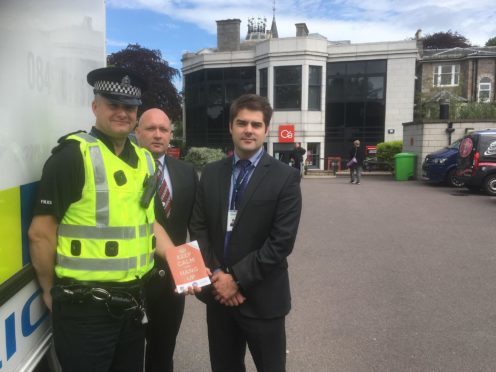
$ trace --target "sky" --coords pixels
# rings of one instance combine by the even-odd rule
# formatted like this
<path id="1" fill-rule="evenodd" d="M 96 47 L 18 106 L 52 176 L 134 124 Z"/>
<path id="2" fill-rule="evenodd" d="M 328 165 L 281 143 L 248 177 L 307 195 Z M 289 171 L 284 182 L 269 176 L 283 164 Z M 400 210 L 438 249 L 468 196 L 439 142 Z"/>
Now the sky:
<path id="1" fill-rule="evenodd" d="M 496 36 L 496 9 L 494 0 L 418 0 L 414 1 L 396 0 L 275 0 L 275 13 L 279 37 L 292 37 L 296 34 L 295 23 L 305 22 L 311 33 L 318 33 L 330 40 L 349 40 L 353 43 L 406 40 L 413 37 L 418 29 L 422 29 L 422 35 L 451 30 L 465 36 L 472 44 L 483 46 L 489 38 Z M 137 43 L 146 48 L 160 50 L 163 58 L 174 68 L 181 69 L 181 55 L 187 51 L 194 52 L 204 48 L 216 46 L 216 20 L 235 18 L 241 19 L 241 38 L 246 37 L 248 17 L 266 17 L 269 28 L 273 17 L 273 0 L 240 0 L 234 1 L 212 0 L 106 0 L 107 34 L 107 54 L 124 49 L 129 43 Z M 180 88 L 180 78 L 175 83 Z"/>

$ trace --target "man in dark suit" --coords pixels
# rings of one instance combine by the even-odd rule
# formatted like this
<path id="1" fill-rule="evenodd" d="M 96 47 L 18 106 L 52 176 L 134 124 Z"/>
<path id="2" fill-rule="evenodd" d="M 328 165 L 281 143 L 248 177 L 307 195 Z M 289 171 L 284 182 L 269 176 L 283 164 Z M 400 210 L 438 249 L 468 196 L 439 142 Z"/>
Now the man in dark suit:
<path id="1" fill-rule="evenodd" d="M 298 171 L 266 154 L 263 145 L 273 111 L 265 97 L 250 94 L 239 97 L 231 106 L 229 127 L 235 149 L 234 156 L 206 165 L 202 173 L 190 227 L 192 238 L 198 240 L 207 265 L 213 272 L 211 287 L 203 290 L 200 297 L 207 305 L 207 315 L 209 346 L 212 371 L 237 372 L 245 371 L 244 356 L 248 345 L 258 371 L 285 372 L 286 354 L 285 317 L 290 312 L 290 295 L 287 258 L 294 246 L 301 212 L 300 176 Z"/>
<path id="2" fill-rule="evenodd" d="M 166 190 L 168 198 L 161 198 L 159 189 L 155 199 L 155 211 L 156 219 L 165 229 L 176 246 L 186 242 L 188 224 L 191 216 L 198 180 L 197 175 L 192 165 L 165 155 L 172 136 L 172 130 L 170 121 L 166 114 L 160 109 L 151 109 L 144 112 L 141 117 L 136 131 L 136 135 L 139 145 L 148 149 L 154 156 L 157 163 L 157 171 L 161 178 L 158 184 L 165 183 L 162 190 Z M 145 290 L 149 322 L 146 335 L 147 342 L 145 367 L 147 372 L 164 372 L 173 371 L 173 355 L 176 341 L 184 311 L 185 299 L 183 295 L 179 295 L 174 292 L 175 287 L 167 264 L 161 258 L 155 257 L 155 265 L 158 275 L 153 276 L 147 284 Z"/>

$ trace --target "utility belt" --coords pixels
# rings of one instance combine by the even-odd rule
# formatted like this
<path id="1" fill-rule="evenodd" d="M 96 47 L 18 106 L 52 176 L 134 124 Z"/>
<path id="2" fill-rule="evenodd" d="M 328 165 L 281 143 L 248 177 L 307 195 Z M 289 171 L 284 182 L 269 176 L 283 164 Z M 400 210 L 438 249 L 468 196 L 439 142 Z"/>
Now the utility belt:
<path id="1" fill-rule="evenodd" d="M 109 314 L 113 317 L 121 319 L 125 317 L 133 317 L 138 322 L 144 324 L 148 322 L 145 311 L 143 288 L 144 281 L 151 277 L 155 273 L 149 273 L 144 278 L 122 283 L 102 282 L 85 282 L 67 278 L 57 278 L 56 283 L 51 291 L 52 298 L 54 302 L 78 304 L 92 304 L 105 306 Z"/>

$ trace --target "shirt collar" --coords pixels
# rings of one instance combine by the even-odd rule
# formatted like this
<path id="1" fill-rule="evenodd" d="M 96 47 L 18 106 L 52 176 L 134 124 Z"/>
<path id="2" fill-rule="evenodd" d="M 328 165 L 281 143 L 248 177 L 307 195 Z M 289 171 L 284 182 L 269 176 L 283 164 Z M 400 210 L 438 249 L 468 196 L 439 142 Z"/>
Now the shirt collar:
<path id="1" fill-rule="evenodd" d="M 261 153 L 262 153 L 264 149 L 262 146 L 253 156 L 248 159 L 254 166 L 256 166 L 261 157 Z M 236 164 L 240 159 L 238 155 L 234 151 L 234 164 Z"/>

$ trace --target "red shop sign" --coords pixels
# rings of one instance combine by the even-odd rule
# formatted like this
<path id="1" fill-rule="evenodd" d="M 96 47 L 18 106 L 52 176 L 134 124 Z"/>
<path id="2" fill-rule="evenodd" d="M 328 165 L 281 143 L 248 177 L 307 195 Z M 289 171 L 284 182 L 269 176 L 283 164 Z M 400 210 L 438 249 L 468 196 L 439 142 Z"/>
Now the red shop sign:
<path id="1" fill-rule="evenodd" d="M 292 143 L 294 142 L 295 132 L 294 125 L 292 124 L 287 124 L 283 125 L 279 125 L 278 135 L 279 139 L 279 143 Z"/>

